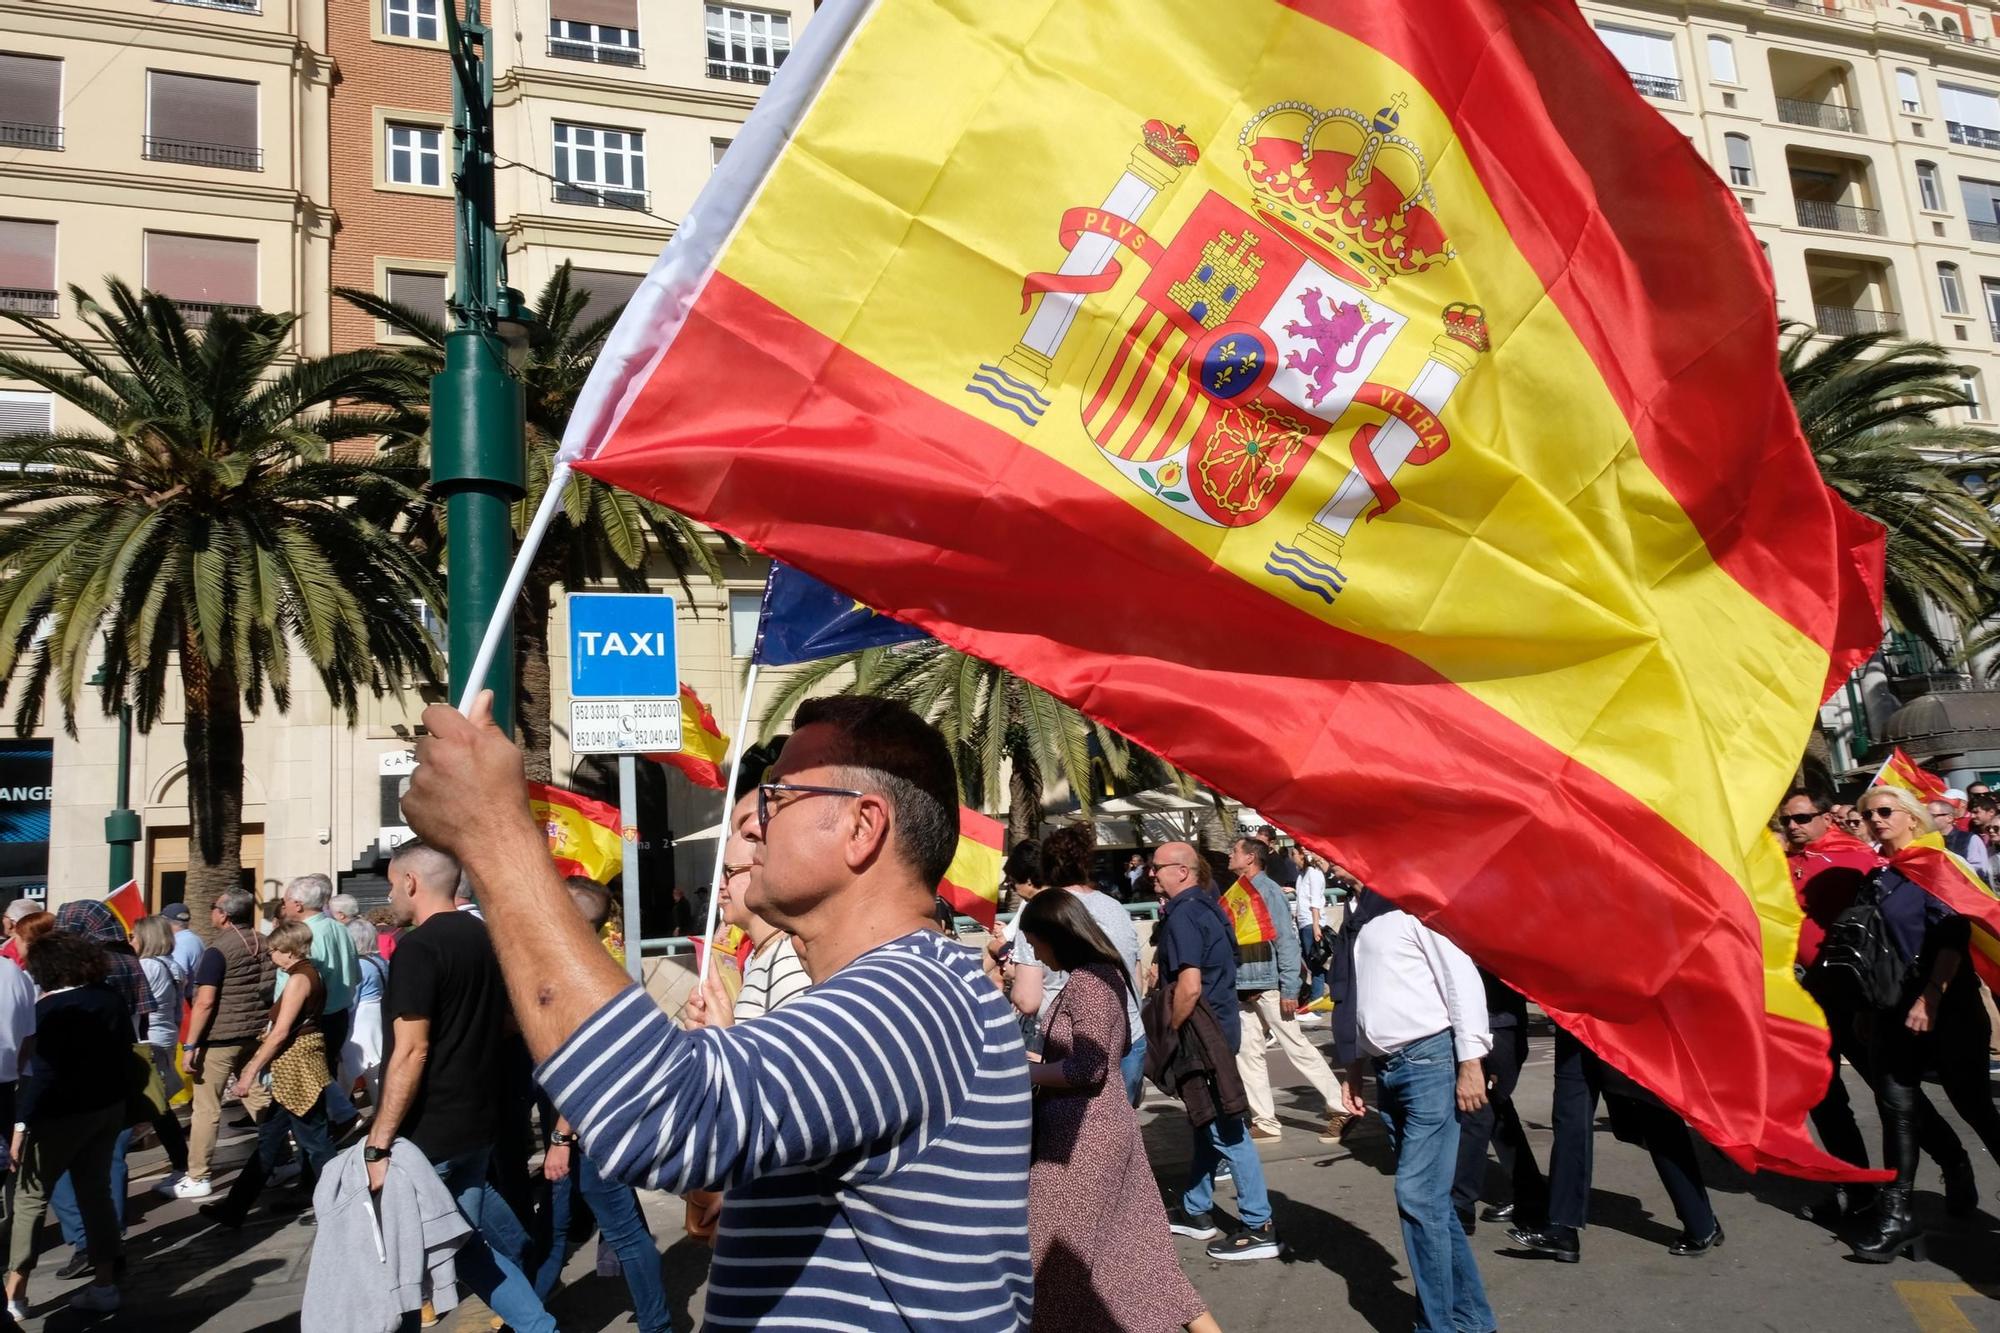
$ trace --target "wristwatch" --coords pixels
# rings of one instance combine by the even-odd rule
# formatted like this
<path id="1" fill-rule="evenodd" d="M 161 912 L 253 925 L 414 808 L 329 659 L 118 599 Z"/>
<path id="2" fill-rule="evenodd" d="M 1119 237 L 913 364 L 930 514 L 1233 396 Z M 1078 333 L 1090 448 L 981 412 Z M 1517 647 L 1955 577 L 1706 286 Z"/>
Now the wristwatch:
<path id="1" fill-rule="evenodd" d="M 388 1160 L 391 1156 L 391 1149 L 378 1147 L 371 1145 L 365 1145 L 363 1149 L 363 1161 L 370 1164 Z"/>
<path id="2" fill-rule="evenodd" d="M 574 1133 L 565 1134 L 559 1131 L 551 1131 L 549 1138 L 550 1146 L 571 1146 L 580 1143 L 580 1136 Z"/>

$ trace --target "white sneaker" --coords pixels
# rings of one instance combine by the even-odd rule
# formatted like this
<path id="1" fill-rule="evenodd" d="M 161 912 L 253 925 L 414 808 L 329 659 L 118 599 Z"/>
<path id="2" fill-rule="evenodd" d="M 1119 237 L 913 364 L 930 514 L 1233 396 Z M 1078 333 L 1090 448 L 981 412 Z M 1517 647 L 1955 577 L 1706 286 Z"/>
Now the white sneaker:
<path id="1" fill-rule="evenodd" d="M 1275 1048 L 1278 1044 L 1278 1035 L 1273 1031 L 1265 1040 L 1264 1045 L 1266 1050 Z"/>
<path id="2" fill-rule="evenodd" d="M 184 1178 L 183 1173 L 171 1171 L 152 1186 L 153 1193 L 169 1197 L 175 1196 L 179 1184 Z"/>
<path id="3" fill-rule="evenodd" d="M 6 1302 L 6 1308 L 9 1317 L 18 1324 L 27 1321 L 30 1317 L 28 1308 L 24 1300 L 14 1299 Z"/>
<path id="4" fill-rule="evenodd" d="M 71 1309 L 89 1312 L 106 1313 L 118 1310 L 121 1302 L 120 1290 L 114 1285 L 93 1283 L 79 1291 L 68 1303 Z"/>
<path id="5" fill-rule="evenodd" d="M 1301 1011 L 1296 1016 L 1295 1020 L 1299 1026 L 1313 1026 L 1322 1024 L 1326 1021 L 1323 1016 L 1309 1012 Z"/>
<path id="6" fill-rule="evenodd" d="M 197 1179 L 183 1177 L 173 1186 L 172 1193 L 175 1198 L 185 1200 L 205 1199 L 213 1194 L 213 1186 L 207 1178 Z"/>

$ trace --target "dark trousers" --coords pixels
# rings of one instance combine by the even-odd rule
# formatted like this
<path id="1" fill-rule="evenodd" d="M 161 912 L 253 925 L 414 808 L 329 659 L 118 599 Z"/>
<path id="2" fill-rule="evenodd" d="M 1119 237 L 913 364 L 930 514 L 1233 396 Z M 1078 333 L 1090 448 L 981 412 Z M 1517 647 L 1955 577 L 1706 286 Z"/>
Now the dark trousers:
<path id="1" fill-rule="evenodd" d="M 1481 1197 L 1486 1177 L 1486 1154 L 1489 1143 L 1511 1181 L 1512 1197 L 1521 1221 L 1540 1221 L 1547 1206 L 1548 1188 L 1512 1100 L 1529 1048 L 1525 1027 L 1511 1024 L 1492 1028 L 1493 1048 L 1485 1063 L 1490 1082 L 1487 1105 L 1475 1114 L 1459 1113 L 1461 1135 L 1452 1192 L 1454 1207 L 1462 1213 L 1470 1211 Z"/>
<path id="2" fill-rule="evenodd" d="M 288 1136 L 295 1141 L 305 1161 L 301 1178 L 304 1189 L 309 1196 L 320 1172 L 333 1155 L 327 1111 L 327 1097 L 324 1089 L 312 1108 L 303 1116 L 295 1115 L 273 1099 L 269 1114 L 259 1125 L 256 1152 L 245 1162 L 221 1207 L 240 1224 L 259 1196 L 269 1176 L 289 1154 Z"/>
<path id="3" fill-rule="evenodd" d="M 1824 1149 L 1837 1159 L 1865 1168 L 1870 1164 L 1865 1139 L 1856 1120 L 1842 1074 L 1843 1055 L 1860 1071 L 1866 1061 L 1858 1059 L 1858 1042 L 1854 1039 L 1851 1018 L 1830 1012 L 1827 1019 L 1834 1038 L 1830 1055 L 1831 1077 L 1825 1094 L 1809 1113 L 1811 1123 Z"/>
<path id="4" fill-rule="evenodd" d="M 1558 1029 L 1555 1046 L 1555 1085 L 1552 1115 L 1554 1138 L 1550 1161 L 1548 1223 L 1578 1230 L 1586 1224 L 1594 1156 L 1594 1132 L 1597 1107 L 1606 1074 L 1600 1059 L 1572 1035 Z M 1648 1100 L 1623 1098 L 1617 1114 L 1639 1133 L 1684 1230 L 1700 1238 L 1711 1234 L 1716 1224 L 1701 1177 L 1691 1134 L 1682 1120 L 1666 1108 Z"/>
<path id="5" fill-rule="evenodd" d="M 323 1013 L 319 1016 L 318 1025 L 322 1033 L 330 1081 L 337 1086 L 340 1079 L 339 1067 L 340 1054 L 350 1035 L 353 1012 L 351 1006 L 336 1013 Z"/>

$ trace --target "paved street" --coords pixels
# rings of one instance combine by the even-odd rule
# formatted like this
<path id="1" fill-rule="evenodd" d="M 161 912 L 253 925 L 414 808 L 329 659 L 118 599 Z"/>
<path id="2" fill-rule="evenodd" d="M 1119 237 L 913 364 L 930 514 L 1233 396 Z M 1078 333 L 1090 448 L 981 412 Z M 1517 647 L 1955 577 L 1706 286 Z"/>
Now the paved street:
<path id="1" fill-rule="evenodd" d="M 1597 1141 L 1597 1181 L 1582 1265 L 1566 1266 L 1514 1252 L 1500 1226 L 1482 1226 L 1472 1241 L 1503 1329 L 1582 1330 L 1872 1330 L 1947 1333 L 2000 1329 L 2000 1168 L 1973 1145 L 1989 1205 L 1966 1224 L 1946 1220 L 1934 1167 L 1920 1175 L 1920 1211 L 1935 1223 L 1928 1261 L 1880 1268 L 1856 1263 L 1833 1237 L 1792 1214 L 1821 1188 L 1774 1177 L 1750 1179 L 1704 1149 L 1704 1166 L 1728 1243 L 1706 1258 L 1678 1260 L 1664 1252 L 1677 1229 L 1646 1155 L 1601 1131 Z M 1289 1139 L 1264 1154 L 1287 1257 L 1276 1263 L 1214 1264 L 1194 1241 L 1179 1241 L 1187 1270 L 1230 1333 L 1354 1328 L 1406 1331 L 1415 1315 L 1391 1198 L 1390 1161 L 1379 1128 L 1370 1124 L 1337 1149 L 1317 1143 L 1317 1107 L 1303 1088 L 1281 1095 Z M 264 1215 L 238 1235 L 212 1229 L 189 1205 L 135 1194 L 126 1310 L 113 1319 L 86 1322 L 60 1308 L 70 1287 L 49 1278 L 68 1251 L 50 1253 L 34 1281 L 35 1333 L 91 1328 L 276 1333 L 296 1327 L 312 1231 L 289 1217 Z M 594 1245 L 583 1247 L 553 1308 L 567 1333 L 630 1329 L 622 1282 L 592 1275 Z M 1146 1108 L 1148 1142 L 1161 1180 L 1178 1184 L 1186 1158 L 1186 1132 L 1176 1107 L 1154 1096 Z M 683 1238 L 667 1248 L 665 1261 L 678 1328 L 699 1318 L 703 1250 Z M 1518 1100 L 1545 1161 L 1550 1087 L 1549 1041 L 1538 1039 Z M 656 1235 L 681 1236 L 680 1201 L 648 1195 Z M 443 1321 L 444 1331 L 486 1329 L 486 1311 L 473 1301 Z M 135 1155 L 135 1183 L 151 1178 L 157 1153 Z"/>

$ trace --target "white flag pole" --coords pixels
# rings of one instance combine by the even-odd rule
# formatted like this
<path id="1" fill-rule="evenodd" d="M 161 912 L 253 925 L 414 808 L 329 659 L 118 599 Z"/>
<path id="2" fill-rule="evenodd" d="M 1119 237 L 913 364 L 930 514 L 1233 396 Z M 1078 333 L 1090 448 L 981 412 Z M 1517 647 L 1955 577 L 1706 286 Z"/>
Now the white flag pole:
<path id="1" fill-rule="evenodd" d="M 703 941 L 699 962 L 698 985 L 704 984 L 709 973 L 719 915 L 719 892 L 723 877 L 726 847 L 731 831 L 731 815 L 744 752 L 748 749 L 747 735 L 760 665 L 754 656 L 746 678 L 737 731 L 731 738 L 731 758 L 723 794 L 722 813 L 718 832 Z"/>
<path id="2" fill-rule="evenodd" d="M 521 543 L 467 676 L 463 694 L 457 702 L 458 712 L 469 715 L 473 701 L 484 686 L 498 650 L 500 641 L 511 621 L 514 607 L 521 593 L 531 564 L 562 500 L 570 475 L 570 464 L 559 460 L 553 468 L 541 503 Z"/>

